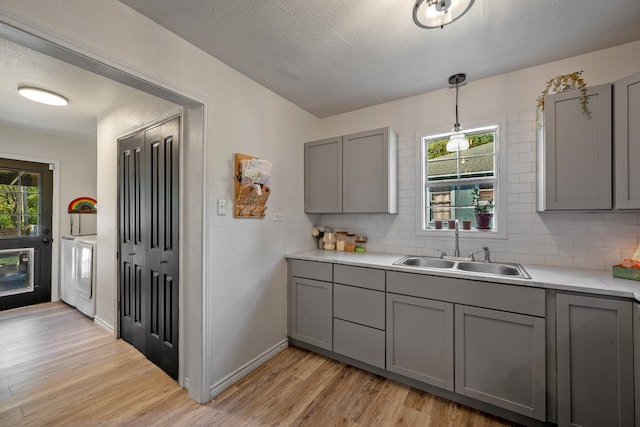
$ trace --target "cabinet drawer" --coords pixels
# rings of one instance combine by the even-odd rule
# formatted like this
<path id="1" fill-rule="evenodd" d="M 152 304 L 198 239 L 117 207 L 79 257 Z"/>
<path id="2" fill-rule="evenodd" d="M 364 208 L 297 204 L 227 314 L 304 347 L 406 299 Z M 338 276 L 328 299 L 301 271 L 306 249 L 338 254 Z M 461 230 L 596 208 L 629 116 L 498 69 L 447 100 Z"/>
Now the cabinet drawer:
<path id="1" fill-rule="evenodd" d="M 385 332 L 380 330 L 337 319 L 334 319 L 334 352 L 368 364 L 384 369 L 385 367 Z"/>
<path id="2" fill-rule="evenodd" d="M 337 284 L 334 284 L 334 317 L 341 319 L 384 330 L 385 328 L 385 294 L 382 292 Z"/>
<path id="3" fill-rule="evenodd" d="M 344 284 L 381 291 L 385 291 L 385 270 L 350 266 L 336 264 L 334 267 L 334 282 Z"/>
<path id="4" fill-rule="evenodd" d="M 545 317 L 545 289 L 496 283 L 418 274 L 387 271 L 387 292 L 456 303 L 530 315 L 540 317 Z"/>
<path id="5" fill-rule="evenodd" d="M 320 262 L 299 260 L 291 260 L 291 276 L 306 278 L 331 282 L 333 278 L 332 269 L 332 264 Z"/>

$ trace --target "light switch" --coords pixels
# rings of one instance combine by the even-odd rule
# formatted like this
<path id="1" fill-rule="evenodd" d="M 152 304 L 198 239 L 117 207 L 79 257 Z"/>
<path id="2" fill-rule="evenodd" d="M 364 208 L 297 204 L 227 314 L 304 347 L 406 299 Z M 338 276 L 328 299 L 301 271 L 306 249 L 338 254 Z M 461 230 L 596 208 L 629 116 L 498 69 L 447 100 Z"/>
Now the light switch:
<path id="1" fill-rule="evenodd" d="M 226 215 L 226 200 L 224 199 L 217 199 L 217 215 L 221 216 L 222 215 Z"/>

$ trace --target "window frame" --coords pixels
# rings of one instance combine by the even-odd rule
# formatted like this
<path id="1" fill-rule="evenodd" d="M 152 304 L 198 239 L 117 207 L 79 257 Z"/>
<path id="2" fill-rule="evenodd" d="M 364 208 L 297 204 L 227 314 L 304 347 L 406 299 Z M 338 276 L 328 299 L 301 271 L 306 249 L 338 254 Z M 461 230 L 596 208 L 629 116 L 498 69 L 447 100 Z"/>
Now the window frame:
<path id="1" fill-rule="evenodd" d="M 466 124 L 464 133 L 476 133 L 488 130 L 495 129 L 494 148 L 494 226 L 493 230 L 463 230 L 460 223 L 459 232 L 463 237 L 486 239 L 507 239 L 507 201 L 506 168 L 507 150 L 506 119 L 497 120 Z M 427 145 L 425 141 L 447 137 L 452 134 L 451 130 L 437 129 L 439 130 L 419 132 L 416 147 L 416 234 L 420 236 L 443 237 L 452 235 L 452 231 L 446 228 L 442 229 L 424 228 L 427 211 L 427 185 L 435 186 L 442 185 L 443 181 L 432 181 L 430 185 L 426 180 L 427 156 Z M 444 181 L 445 185 L 449 183 L 461 183 L 459 184 L 478 182 L 477 178 L 471 178 L 467 180 Z"/>

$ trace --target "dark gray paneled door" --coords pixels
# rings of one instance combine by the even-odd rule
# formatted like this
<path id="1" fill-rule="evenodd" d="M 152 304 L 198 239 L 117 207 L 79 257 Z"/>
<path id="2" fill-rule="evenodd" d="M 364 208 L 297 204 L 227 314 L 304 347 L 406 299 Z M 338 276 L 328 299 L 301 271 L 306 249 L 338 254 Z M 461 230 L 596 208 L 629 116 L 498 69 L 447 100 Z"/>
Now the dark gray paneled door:
<path id="1" fill-rule="evenodd" d="M 51 301 L 52 235 L 51 237 L 52 211 L 53 171 L 49 164 L 22 161 L 7 159 L 0 159 L 0 310 Z"/>
<path id="2" fill-rule="evenodd" d="M 179 250 L 179 138 L 180 126 L 179 117 L 150 128 L 119 141 L 119 229 L 120 251 L 119 276 L 120 308 L 120 336 L 132 344 L 173 378 L 178 378 L 178 306 Z"/>

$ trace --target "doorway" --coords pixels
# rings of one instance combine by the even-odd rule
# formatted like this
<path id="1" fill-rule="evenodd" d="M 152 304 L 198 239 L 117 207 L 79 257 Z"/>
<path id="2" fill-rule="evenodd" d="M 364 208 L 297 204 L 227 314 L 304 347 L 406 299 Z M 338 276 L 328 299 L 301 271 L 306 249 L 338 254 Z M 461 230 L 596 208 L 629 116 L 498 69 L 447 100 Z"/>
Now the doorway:
<path id="1" fill-rule="evenodd" d="M 53 166 L 48 164 L 6 159 L 0 159 L 0 310 L 14 308 L 49 301 L 51 297 L 52 239 L 51 235 L 53 187 Z"/>
<path id="2" fill-rule="evenodd" d="M 174 379 L 178 379 L 179 225 L 179 151 L 180 119 L 174 118 L 164 123 L 145 129 L 118 141 L 119 254 L 120 336 L 135 347 Z"/>

